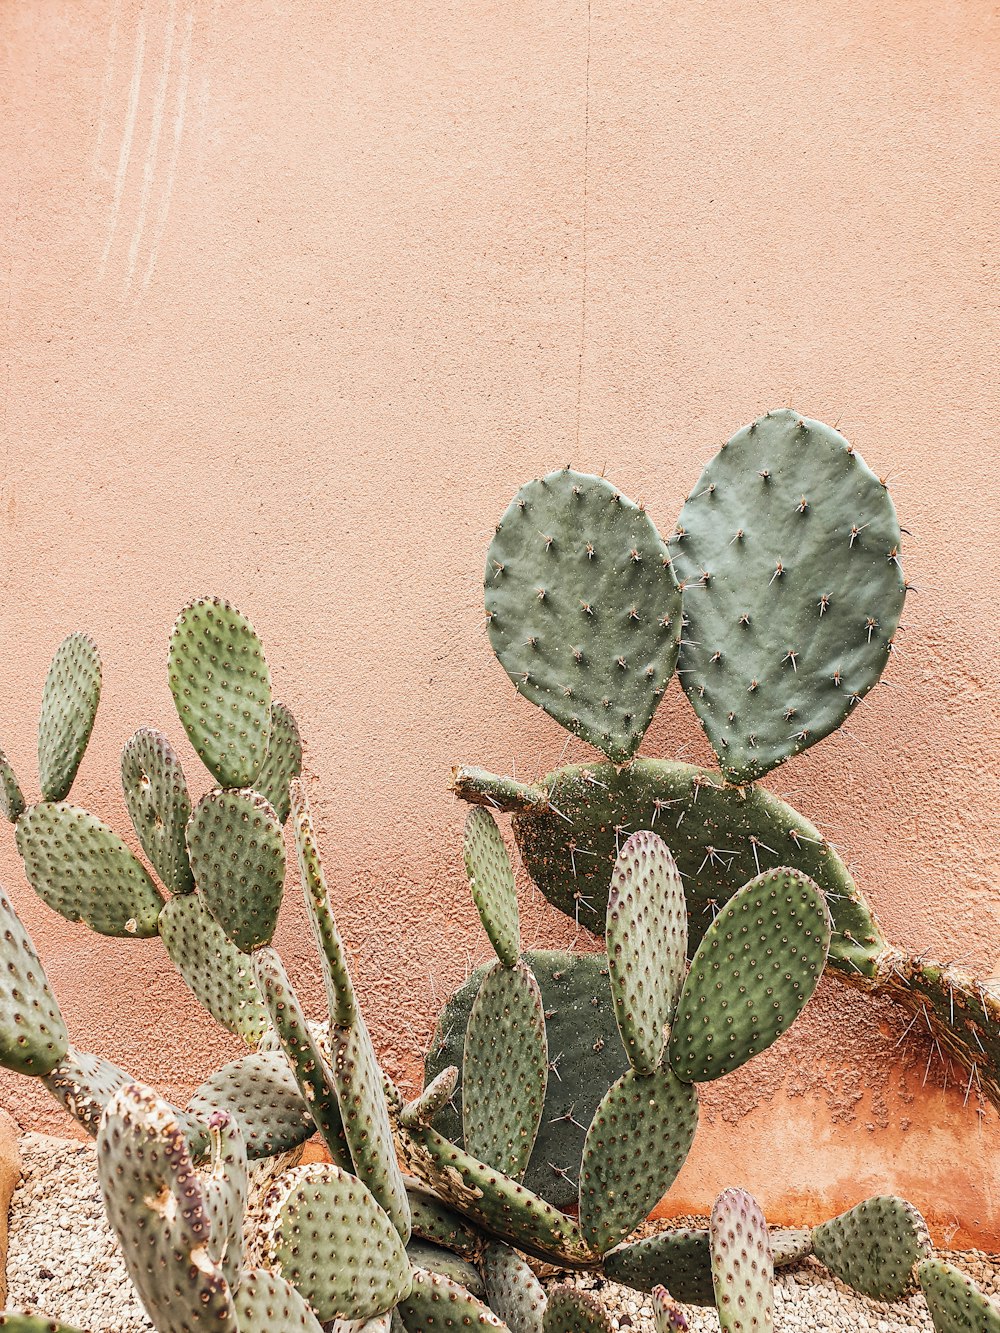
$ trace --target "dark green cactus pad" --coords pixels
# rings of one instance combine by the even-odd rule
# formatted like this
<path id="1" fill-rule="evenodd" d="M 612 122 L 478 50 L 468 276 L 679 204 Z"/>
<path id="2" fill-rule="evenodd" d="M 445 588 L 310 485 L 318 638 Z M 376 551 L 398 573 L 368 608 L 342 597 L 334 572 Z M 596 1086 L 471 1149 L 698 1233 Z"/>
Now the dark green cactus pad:
<path id="1" fill-rule="evenodd" d="M 769 1237 L 775 1270 L 794 1266 L 813 1254 L 812 1232 L 811 1228 L 788 1228 L 784 1229 L 769 1229 Z"/>
<path id="2" fill-rule="evenodd" d="M 186 894 L 172 899 L 163 907 L 159 919 L 159 928 L 164 947 L 194 995 L 219 1024 L 254 1046 L 270 1025 L 267 1011 L 254 979 L 251 960 L 231 942 L 206 907 L 200 894 Z"/>
<path id="3" fill-rule="evenodd" d="M 399 1304 L 398 1313 L 406 1333 L 435 1333 L 439 1330 L 470 1328 L 504 1330 L 505 1326 L 491 1310 L 463 1287 L 445 1276 L 417 1268 L 413 1274 L 412 1288 L 409 1293 Z"/>
<path id="4" fill-rule="evenodd" d="M 505 843 L 492 815 L 481 806 L 469 811 L 464 830 L 463 847 L 465 867 L 473 898 L 483 925 L 501 963 L 510 969 L 516 965 L 520 952 L 519 914 L 514 875 Z"/>
<path id="5" fill-rule="evenodd" d="M 933 1323 L 936 1333 L 1000 1333 L 1000 1306 L 981 1291 L 971 1279 L 953 1265 L 937 1258 L 926 1258 L 918 1265 L 917 1274 Z"/>
<path id="6" fill-rule="evenodd" d="M 321 1326 L 305 1301 L 295 1288 L 281 1278 L 264 1270 L 252 1270 L 244 1274 L 235 1295 L 236 1315 L 240 1333 L 322 1333 Z"/>
<path id="7" fill-rule="evenodd" d="M 564 1284 L 553 1287 L 550 1291 L 542 1321 L 543 1333 L 612 1333 L 613 1326 L 598 1297 L 593 1293 Z"/>
<path id="8" fill-rule="evenodd" d="M 289 1170 L 276 1180 L 265 1201 L 266 1262 L 271 1270 L 288 1281 L 303 1295 L 321 1322 L 337 1318 L 360 1320 L 383 1314 L 399 1302 L 410 1289 L 411 1269 L 399 1234 L 365 1185 L 333 1164 L 318 1163 Z"/>
<path id="9" fill-rule="evenodd" d="M 0 748 L 0 816 L 12 823 L 16 823 L 25 809 L 25 801 L 15 773 L 4 751 Z"/>
<path id="10" fill-rule="evenodd" d="M 688 1155 L 698 1122 L 698 1100 L 695 1086 L 681 1082 L 668 1067 L 645 1076 L 630 1068 L 609 1090 L 596 1111 L 584 1144 L 580 1183 L 580 1227 L 591 1248 L 603 1254 L 631 1233 L 669 1189 Z"/>
<path id="11" fill-rule="evenodd" d="M 528 1188 L 559 1208 L 577 1205 L 579 1169 L 585 1134 L 596 1108 L 612 1083 L 629 1067 L 619 1036 L 610 995 L 607 960 L 604 954 L 576 955 L 558 951 L 529 951 L 524 957 L 538 981 L 544 1007 L 550 1066 L 544 1108 L 534 1148 L 524 1178 Z M 450 1000 L 439 1017 L 425 1065 L 425 1078 L 429 1081 L 450 1065 L 462 1066 L 468 1018 L 486 970 L 478 967 Z M 435 1127 L 450 1140 L 463 1144 L 461 1083 L 449 1104 L 436 1118 Z"/>
<path id="12" fill-rule="evenodd" d="M 519 692 L 545 710 L 562 725 L 621 764 L 634 756 L 676 665 L 680 620 L 680 597 L 667 548 L 646 513 L 605 480 L 566 469 L 523 485 L 502 517 L 488 551 L 484 583 L 489 632 L 494 651 Z"/>
<path id="13" fill-rule="evenodd" d="M 877 1300 L 889 1302 L 898 1300 L 915 1289 L 914 1266 L 931 1255 L 931 1242 L 924 1218 L 912 1204 L 893 1196 L 874 1196 L 833 1219 L 814 1228 L 812 1233 L 814 1254 L 835 1276 L 858 1292 Z"/>
<path id="14" fill-rule="evenodd" d="M 119 837 L 97 817 L 72 804 L 43 802 L 28 808 L 16 827 L 16 841 L 29 882 L 45 903 L 71 922 L 83 921 L 96 932 L 113 937 L 151 937 L 157 933 L 157 921 L 164 902 L 147 870 Z"/>
<path id="15" fill-rule="evenodd" d="M 268 750 L 271 720 L 271 675 L 258 636 L 248 619 L 229 603 L 217 598 L 199 598 L 181 609 L 171 635 L 168 660 L 169 684 L 180 719 L 197 754 L 223 788 L 252 787 L 264 764 Z"/>
<path id="16" fill-rule="evenodd" d="M 291 1151 L 313 1135 L 315 1126 L 307 1104 L 301 1095 L 284 1055 L 278 1052 L 261 1052 L 248 1055 L 223 1067 L 203 1082 L 192 1096 L 188 1105 L 189 1112 L 206 1123 L 214 1110 L 223 1110 L 229 1113 L 240 1127 L 249 1157 L 255 1160 Z"/>
<path id="17" fill-rule="evenodd" d="M 471 1223 L 446 1205 L 432 1192 L 413 1177 L 408 1177 L 405 1182 L 411 1217 L 411 1236 L 442 1246 L 472 1262 L 478 1261 L 486 1242 L 484 1234 Z"/>
<path id="18" fill-rule="evenodd" d="M 448 1105 L 454 1095 L 458 1080 L 458 1069 L 454 1066 L 449 1066 L 430 1082 L 419 1097 L 404 1106 L 400 1112 L 400 1120 L 404 1127 L 430 1126 L 437 1115 Z"/>
<path id="19" fill-rule="evenodd" d="M 201 1330 L 239 1333 L 229 1287 L 218 1265 L 210 1258 L 211 1220 L 205 1208 L 202 1188 L 173 1110 L 142 1084 L 131 1084 L 113 1094 L 97 1136 L 98 1168 L 106 1215 L 121 1244 L 128 1272 L 150 1319 L 160 1333 L 197 1333 Z"/>
<path id="20" fill-rule="evenodd" d="M 688 1305 L 715 1305 L 708 1231 L 704 1229 L 675 1228 L 659 1232 L 640 1240 L 618 1246 L 604 1257 L 604 1273 L 610 1280 L 639 1291 L 650 1292 L 659 1285 L 665 1286 L 677 1300 Z"/>
<path id="21" fill-rule="evenodd" d="M 210 1257 L 221 1269 L 232 1291 L 239 1285 L 243 1264 L 243 1223 L 247 1204 L 248 1178 L 247 1148 L 238 1124 L 226 1111 L 215 1111 L 209 1118 L 210 1161 L 201 1178 L 203 1202 L 211 1226 Z"/>
<path id="22" fill-rule="evenodd" d="M 301 739 L 295 718 L 286 705 L 277 701 L 271 704 L 268 749 L 262 766 L 253 782 L 253 788 L 267 799 L 275 810 L 281 823 L 285 824 L 291 808 L 290 783 L 301 774 L 303 754 Z"/>
<path id="23" fill-rule="evenodd" d="M 683 878 L 688 907 L 689 950 L 696 947 L 716 912 L 742 884 L 763 870 L 788 864 L 810 876 L 826 892 L 835 924 L 829 963 L 850 976 L 873 977 L 887 944 L 874 917 L 841 858 L 814 825 L 760 786 L 739 789 L 725 786 L 718 773 L 673 761 L 638 759 L 619 772 L 611 764 L 569 766 L 547 776 L 534 788 L 544 804 L 505 804 L 508 779 L 492 780 L 480 770 L 457 770 L 454 789 L 466 799 L 515 809 L 513 828 L 525 867 L 551 903 L 595 933 L 603 932 L 611 873 L 620 848 L 631 831 L 649 829 L 661 835 L 669 846 Z"/>
<path id="24" fill-rule="evenodd" d="M 662 1060 L 665 1034 L 687 971 L 687 915 L 684 891 L 676 865 L 666 844 L 655 833 L 643 831 L 632 834 L 622 848 L 613 871 L 606 920 L 606 939 L 611 993 L 621 1038 L 632 1067 L 641 1074 L 653 1073 Z"/>
<path id="25" fill-rule="evenodd" d="M 85 634 L 75 632 L 62 641 L 53 658 L 44 684 L 38 728 L 38 769 L 41 794 L 44 801 L 64 801 L 70 790 L 92 732 L 100 697 L 102 675 L 101 660 L 96 644 Z"/>
<path id="26" fill-rule="evenodd" d="M 674 1299 L 664 1286 L 656 1286 L 651 1294 L 655 1333 L 687 1333 L 688 1322 L 680 1303 Z"/>
<path id="27" fill-rule="evenodd" d="M 80 1329 L 43 1316 L 29 1315 L 10 1311 L 0 1312 L 0 1329 L 5 1329 L 9 1333 L 84 1333 Z"/>
<path id="28" fill-rule="evenodd" d="M 486 972 L 474 1001 L 466 1031 L 464 1058 L 463 1109 L 464 1142 L 469 1152 L 512 1177 L 523 1178 L 533 1149 L 543 1113 L 548 1073 L 548 1054 L 544 1008 L 539 986 L 529 967 L 522 962 L 511 968 L 498 962 Z"/>
<path id="29" fill-rule="evenodd" d="M 486 1298 L 490 1307 L 508 1327 L 511 1333 L 542 1333 L 546 1297 L 543 1287 L 528 1264 L 516 1251 L 501 1243 L 492 1243 L 485 1251 L 480 1265 L 486 1290 Z"/>
<path id="30" fill-rule="evenodd" d="M 121 760 L 122 783 L 126 805 L 141 846 L 165 886 L 174 894 L 189 893 L 194 887 L 185 839 L 185 829 L 191 814 L 191 802 L 180 761 L 167 738 L 157 731 L 142 728 L 132 736 L 123 749 Z"/>
<path id="31" fill-rule="evenodd" d="M 230 940 L 246 953 L 270 943 L 275 928 L 282 898 L 285 870 L 285 853 L 281 824 L 269 803 L 254 791 L 211 791 L 198 802 L 187 826 L 186 837 L 192 871 L 206 905 Z"/>
<path id="32" fill-rule="evenodd" d="M 766 872 L 740 889 L 719 913 L 699 945 L 678 1004 L 669 1045 L 669 1061 L 683 1080 L 703 1082 L 729 1073 L 772 1044 L 793 1022 L 810 998 L 823 971 L 830 939 L 830 918 L 824 896 L 816 884 L 798 871 L 785 868 Z"/>
<path id="33" fill-rule="evenodd" d="M 752 781 L 835 730 L 878 680 L 886 664 L 903 605 L 905 586 L 900 565 L 900 529 L 888 491 L 841 434 L 789 410 L 763 416 L 734 435 L 705 469 L 680 514 L 670 548 L 682 590 L 686 626 L 677 672 L 728 779 L 736 784 Z"/>
<path id="34" fill-rule="evenodd" d="M 757 1201 L 743 1190 L 730 1188 L 724 1191 L 716 1201 L 710 1218 L 709 1237 L 713 1280 L 721 1333 L 770 1333 L 774 1326 L 773 1263 L 766 1222 Z"/>
<path id="35" fill-rule="evenodd" d="M 0 887 L 0 1064 L 19 1073 L 37 1076 L 47 1075 L 63 1059 L 68 1049 L 68 1034 L 61 1012 L 29 935 L 4 891 Z"/>
<path id="36" fill-rule="evenodd" d="M 412 1238 L 406 1247 L 407 1256 L 413 1268 L 425 1270 L 448 1278 L 462 1287 L 479 1300 L 485 1300 L 486 1288 L 478 1269 L 472 1264 L 442 1246 Z"/>

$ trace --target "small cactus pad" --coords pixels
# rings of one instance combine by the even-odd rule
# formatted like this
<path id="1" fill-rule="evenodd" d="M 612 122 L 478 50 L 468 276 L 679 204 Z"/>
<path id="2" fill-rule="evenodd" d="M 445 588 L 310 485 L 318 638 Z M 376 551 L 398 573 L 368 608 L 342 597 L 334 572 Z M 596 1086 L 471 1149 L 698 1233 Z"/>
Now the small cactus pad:
<path id="1" fill-rule="evenodd" d="M 703 1229 L 675 1228 L 615 1248 L 604 1257 L 604 1273 L 610 1280 L 639 1291 L 650 1292 L 659 1285 L 666 1286 L 677 1300 L 687 1305 L 713 1305 L 715 1301 L 708 1231 Z"/>
<path id="2" fill-rule="evenodd" d="M 58 1005 L 30 937 L 4 891 L 0 887 L 0 1065 L 23 1074 L 41 1076 L 48 1074 L 66 1055 L 68 1048 L 68 1033 Z"/>
<path id="3" fill-rule="evenodd" d="M 484 807 L 473 807 L 466 820 L 463 843 L 464 862 L 473 898 L 482 923 L 500 961 L 509 968 L 516 966 L 520 953 L 520 934 L 518 904 L 513 870 L 504 840 L 493 816 Z"/>
<path id="4" fill-rule="evenodd" d="M 717 1199 L 711 1215 L 709 1231 L 712 1272 L 717 1306 L 722 1333 L 770 1333 L 773 1328 L 773 1262 L 765 1219 L 757 1202 L 743 1190 L 730 1188 L 724 1191 Z"/>
<path id="5" fill-rule="evenodd" d="M 269 741 L 264 763 L 253 782 L 253 788 L 267 799 L 275 810 L 281 823 L 285 824 L 291 808 L 290 783 L 301 774 L 303 753 L 301 740 L 296 720 L 287 706 L 275 701 L 271 706 Z"/>
<path id="6" fill-rule="evenodd" d="M 630 1069 L 607 1091 L 586 1134 L 580 1177 L 580 1226 L 587 1241 L 598 1254 L 607 1251 L 631 1233 L 669 1189 L 687 1157 L 698 1122 L 698 1100 L 695 1086 L 680 1081 L 670 1068 L 663 1068 L 644 1076 Z"/>
<path id="7" fill-rule="evenodd" d="M 0 748 L 0 816 L 12 823 L 16 823 L 25 809 L 24 797 L 14 771 L 4 751 Z"/>
<path id="8" fill-rule="evenodd" d="M 120 838 L 97 817 L 72 804 L 43 802 L 28 808 L 16 827 L 16 841 L 29 882 L 45 903 L 71 922 L 81 921 L 100 934 L 121 937 L 151 937 L 157 933 L 157 920 L 164 902 L 146 869 Z"/>
<path id="9" fill-rule="evenodd" d="M 834 731 L 878 680 L 884 668 L 903 605 L 905 586 L 899 560 L 900 528 L 886 488 L 838 431 L 788 410 L 763 416 L 737 433 L 708 464 L 682 510 L 669 545 L 682 589 L 686 629 L 680 653 L 679 676 L 729 781 L 750 782 Z"/>
<path id="10" fill-rule="evenodd" d="M 0 1329 L 6 1330 L 6 1333 L 84 1333 L 77 1328 L 43 1316 L 26 1314 L 10 1311 L 0 1312 Z"/>
<path id="11" fill-rule="evenodd" d="M 197 754 L 223 788 L 252 787 L 265 761 L 269 744 L 271 709 L 271 686 L 269 669 L 257 634 L 247 618 L 223 599 L 203 598 L 191 602 L 180 612 L 171 635 L 168 660 L 169 684 L 181 722 Z"/>
<path id="12" fill-rule="evenodd" d="M 689 1323 L 679 1302 L 674 1299 L 666 1288 L 661 1285 L 654 1288 L 651 1294 L 651 1299 L 656 1333 L 687 1333 Z"/>
<path id="13" fill-rule="evenodd" d="M 831 925 L 824 895 L 812 880 L 795 870 L 781 868 L 761 874 L 737 892 L 715 919 L 699 945 L 678 1004 L 669 1045 L 669 1059 L 677 1075 L 686 1081 L 705 1082 L 730 1072 L 772 1044 L 792 1024 L 813 993 L 826 961 Z"/>
<path id="14" fill-rule="evenodd" d="M 489 548 L 484 581 L 489 633 L 494 650 L 518 691 L 564 726 L 621 764 L 634 756 L 675 667 L 680 627 L 680 597 L 667 548 L 644 510 L 603 479 L 567 470 L 524 484 L 504 514 Z"/>
<path id="15" fill-rule="evenodd" d="M 566 1284 L 561 1284 L 550 1289 L 542 1321 L 543 1333 L 612 1333 L 612 1324 L 598 1297 L 594 1294 Z"/>
<path id="16" fill-rule="evenodd" d="M 121 760 L 122 783 L 127 808 L 141 846 L 162 881 L 172 894 L 189 893 L 194 888 L 185 839 L 185 829 L 191 813 L 191 802 L 180 761 L 167 738 L 157 731 L 142 728 L 133 735 L 123 749 Z"/>
<path id="17" fill-rule="evenodd" d="M 543 1287 L 529 1265 L 516 1251 L 501 1243 L 491 1243 L 484 1252 L 480 1266 L 486 1289 L 486 1298 L 490 1307 L 503 1321 L 512 1333 L 542 1333 L 546 1297 Z"/>
<path id="18" fill-rule="evenodd" d="M 918 1265 L 917 1274 L 933 1323 L 936 1333 L 1000 1333 L 1000 1306 L 981 1291 L 971 1279 L 953 1265 L 937 1258 L 926 1258 Z"/>
<path id="19" fill-rule="evenodd" d="M 463 1098 L 464 1141 L 469 1152 L 508 1175 L 522 1179 L 533 1149 L 544 1107 L 548 1070 L 548 1056 L 544 1008 L 538 984 L 529 967 L 523 961 L 510 969 L 499 962 L 487 971 L 472 1007 L 465 1038 Z"/>
<path id="20" fill-rule="evenodd" d="M 187 827 L 187 842 L 192 870 L 207 907 L 233 943 L 246 953 L 271 942 L 282 898 L 285 869 L 285 852 L 280 821 L 268 801 L 251 790 L 239 791 L 210 791 L 196 806 Z"/>
<path id="21" fill-rule="evenodd" d="M 470 1222 L 443 1203 L 436 1195 L 413 1177 L 407 1177 L 405 1181 L 411 1217 L 412 1236 L 442 1246 L 470 1261 L 478 1261 L 486 1240 L 482 1232 Z"/>
<path id="22" fill-rule="evenodd" d="M 913 1271 L 916 1264 L 931 1255 L 931 1242 L 925 1221 L 917 1209 L 905 1200 L 892 1196 L 876 1196 L 864 1201 L 848 1211 L 814 1228 L 812 1233 L 814 1254 L 835 1276 L 858 1292 L 877 1300 L 890 1302 L 898 1300 L 915 1289 Z"/>
<path id="23" fill-rule="evenodd" d="M 68 795 L 92 732 L 100 697 L 102 673 L 100 656 L 96 644 L 85 634 L 75 632 L 62 641 L 53 657 L 43 689 L 38 728 L 38 766 L 40 789 L 44 801 L 62 801 Z"/>
<path id="24" fill-rule="evenodd" d="M 333 1164 L 317 1163 L 288 1171 L 276 1179 L 265 1201 L 266 1265 L 297 1288 L 323 1323 L 335 1318 L 359 1320 L 374 1317 L 391 1309 L 409 1290 L 411 1276 L 404 1246 L 395 1228 L 364 1184 Z"/>
<path id="25" fill-rule="evenodd" d="M 772 1229 L 768 1230 L 775 1270 L 794 1266 L 813 1254 L 812 1230 L 808 1228 L 792 1228 Z"/>
<path id="26" fill-rule="evenodd" d="M 398 1313 L 406 1333 L 435 1333 L 439 1330 L 451 1330 L 463 1328 L 502 1330 L 506 1327 L 491 1310 L 463 1287 L 444 1275 L 417 1268 L 413 1273 L 411 1292 L 399 1303 Z"/>
<path id="27" fill-rule="evenodd" d="M 116 1092 L 109 1103 L 97 1137 L 98 1170 L 107 1217 L 119 1239 L 129 1274 L 158 1333 L 191 1333 L 202 1330 L 238 1333 L 229 1286 L 210 1254 L 211 1221 L 204 1205 L 202 1188 L 172 1108 L 141 1084 L 130 1084 Z"/>
<path id="28" fill-rule="evenodd" d="M 283 1054 L 277 1052 L 251 1053 L 223 1067 L 202 1083 L 192 1096 L 187 1108 L 191 1114 L 207 1122 L 214 1110 L 224 1110 L 230 1114 L 239 1126 L 251 1159 L 265 1158 L 293 1150 L 308 1139 L 316 1130 L 307 1105 L 301 1095 Z"/>
<path id="29" fill-rule="evenodd" d="M 259 1041 L 269 1025 L 268 1014 L 254 979 L 250 959 L 230 941 L 207 908 L 200 894 L 186 894 L 169 900 L 160 913 L 159 928 L 164 947 L 190 989 L 217 1022 L 252 1045 Z"/>
<path id="30" fill-rule="evenodd" d="M 432 1243 L 412 1239 L 406 1246 L 407 1256 L 413 1268 L 421 1269 L 444 1276 L 463 1287 L 473 1296 L 480 1300 L 485 1300 L 486 1288 L 478 1269 L 472 1264 L 445 1248 Z"/>
<path id="31" fill-rule="evenodd" d="M 243 1275 L 235 1295 L 236 1315 L 240 1333 L 322 1333 L 321 1326 L 305 1301 L 295 1288 L 281 1278 L 264 1270 L 251 1270 Z"/>
<path id="32" fill-rule="evenodd" d="M 430 1082 L 418 1098 L 404 1106 L 400 1114 L 401 1123 L 406 1127 L 414 1127 L 431 1124 L 434 1118 L 451 1100 L 457 1087 L 459 1072 L 456 1066 L 449 1066 Z"/>
<path id="33" fill-rule="evenodd" d="M 201 1179 L 204 1207 L 211 1226 L 210 1256 L 220 1267 L 231 1289 L 235 1290 L 239 1283 L 243 1264 L 243 1224 L 247 1203 L 248 1181 L 248 1162 L 246 1145 L 237 1122 L 225 1111 L 215 1111 L 208 1119 L 211 1158 L 207 1169 Z"/>
<path id="34" fill-rule="evenodd" d="M 666 844 L 655 833 L 643 831 L 632 834 L 622 848 L 613 871 L 607 911 L 606 938 L 611 992 L 620 1033 L 632 1067 L 640 1073 L 652 1073 L 662 1059 L 666 1030 L 685 979 L 687 964 L 687 917 L 684 891 L 675 862 Z"/>

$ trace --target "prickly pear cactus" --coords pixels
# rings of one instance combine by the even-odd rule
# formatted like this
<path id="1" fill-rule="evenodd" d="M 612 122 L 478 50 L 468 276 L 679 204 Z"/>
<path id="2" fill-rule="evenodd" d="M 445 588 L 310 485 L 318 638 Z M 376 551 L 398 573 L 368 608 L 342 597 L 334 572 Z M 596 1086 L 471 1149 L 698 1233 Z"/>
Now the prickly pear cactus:
<path id="1" fill-rule="evenodd" d="M 505 1326 L 490 1309 L 460 1285 L 444 1275 L 417 1268 L 413 1271 L 411 1291 L 399 1302 L 397 1313 L 406 1333 L 434 1333 L 438 1330 L 461 1328 L 473 1328 L 505 1330 Z"/>
<path id="2" fill-rule="evenodd" d="M 248 1055 L 225 1066 L 206 1079 L 191 1097 L 187 1109 L 194 1117 L 207 1122 L 214 1111 L 223 1110 L 230 1114 L 239 1126 L 249 1157 L 253 1159 L 275 1156 L 293 1150 L 312 1136 L 316 1128 L 307 1104 L 301 1095 L 284 1055 L 273 1052 L 260 1052 Z"/>
<path id="3" fill-rule="evenodd" d="M 563 1283 L 551 1289 L 543 1316 L 542 1325 L 543 1333 L 612 1333 L 611 1322 L 599 1299 L 589 1292 L 583 1291 Z"/>
<path id="4" fill-rule="evenodd" d="M 4 751 L 0 748 L 0 816 L 15 825 L 25 808 L 25 800 L 15 773 Z"/>
<path id="5" fill-rule="evenodd" d="M 917 1267 L 917 1276 L 931 1315 L 936 1333 L 1000 1333 L 1000 1306 L 980 1291 L 968 1277 L 953 1265 L 935 1258 L 926 1258 Z"/>
<path id="6" fill-rule="evenodd" d="M 510 1247 L 500 1243 L 493 1243 L 484 1252 L 481 1263 L 488 1304 L 513 1333 L 542 1333 L 546 1299 L 544 1290 L 528 1263 Z"/>
<path id="7" fill-rule="evenodd" d="M 23 1314 L 11 1311 L 0 1312 L 0 1329 L 4 1329 L 8 1333 L 83 1333 L 83 1331 L 58 1321 L 41 1316 Z"/>
<path id="8" fill-rule="evenodd" d="M 190 893 L 194 887 L 185 839 L 185 829 L 191 814 L 191 803 L 181 764 L 168 739 L 160 733 L 143 727 L 135 733 L 124 747 L 121 760 L 122 783 L 127 808 L 141 846 L 165 886 L 174 894 Z"/>
<path id="9" fill-rule="evenodd" d="M 770 1333 L 773 1328 L 773 1262 L 765 1219 L 756 1201 L 742 1189 L 727 1189 L 717 1199 L 710 1219 L 709 1236 L 713 1281 L 722 1333 Z"/>
<path id="10" fill-rule="evenodd" d="M 463 841 L 464 862 L 473 898 L 485 930 L 502 964 L 510 969 L 516 966 L 520 953 L 519 914 L 513 870 L 503 838 L 491 814 L 481 806 L 470 810 L 466 820 Z"/>
<path id="11" fill-rule="evenodd" d="M 282 824 L 286 822 L 291 809 L 290 785 L 301 773 L 303 755 L 301 739 L 297 723 L 290 709 L 282 703 L 276 701 L 271 704 L 268 748 L 261 768 L 254 780 L 254 789 L 268 800 Z"/>
<path id="12" fill-rule="evenodd" d="M 240 1333 L 306 1333 L 322 1333 L 321 1326 L 297 1290 L 284 1280 L 264 1270 L 253 1270 L 244 1274 L 235 1296 L 236 1314 Z"/>
<path id="13" fill-rule="evenodd" d="M 651 1292 L 659 1285 L 666 1287 L 679 1301 L 691 1305 L 713 1305 L 715 1300 L 708 1230 L 677 1227 L 618 1246 L 603 1257 L 605 1275 L 611 1280 L 640 1291 Z"/>
<path id="14" fill-rule="evenodd" d="M 0 976 L 0 1064 L 19 1073 L 38 1076 L 48 1075 L 66 1055 L 68 1048 L 68 1033 L 60 1010 L 30 937 L 6 895 L 0 887 L 0 938 L 3 942 Z"/>
<path id="15" fill-rule="evenodd" d="M 814 1228 L 812 1232 L 814 1255 L 848 1286 L 876 1300 L 896 1301 L 915 1289 L 914 1269 L 916 1264 L 931 1255 L 931 1242 L 924 1218 L 912 1204 L 893 1196 L 877 1196 L 864 1201 L 845 1213 Z"/>
<path id="16" fill-rule="evenodd" d="M 40 788 L 44 801 L 63 801 L 69 793 L 92 731 L 100 698 L 102 675 L 101 660 L 96 644 L 86 634 L 76 633 L 67 637 L 56 650 L 44 685 L 38 730 L 38 767 Z"/>
<path id="17" fill-rule="evenodd" d="M 656 1333 L 687 1333 L 688 1325 L 687 1319 L 679 1303 L 672 1297 L 667 1289 L 661 1285 L 654 1288 L 652 1294 L 653 1315 Z"/>

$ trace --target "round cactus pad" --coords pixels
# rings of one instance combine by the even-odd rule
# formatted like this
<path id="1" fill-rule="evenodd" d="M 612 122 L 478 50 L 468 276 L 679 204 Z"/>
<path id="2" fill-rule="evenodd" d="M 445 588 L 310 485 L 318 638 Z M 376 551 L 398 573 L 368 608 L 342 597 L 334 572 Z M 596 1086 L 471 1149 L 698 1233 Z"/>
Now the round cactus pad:
<path id="1" fill-rule="evenodd" d="M 142 848 L 162 881 L 172 894 L 189 893 L 194 888 L 185 839 L 185 829 L 191 813 L 191 802 L 180 761 L 167 738 L 157 731 L 145 728 L 137 731 L 123 747 L 121 766 L 123 790 L 129 814 Z"/>
<path id="2" fill-rule="evenodd" d="M 914 1206 L 896 1196 L 875 1196 L 812 1230 L 814 1254 L 836 1277 L 855 1290 L 876 1300 L 894 1302 L 915 1289 L 914 1266 L 931 1255 L 931 1243 L 925 1220 Z"/>
<path id="3" fill-rule="evenodd" d="M 290 1151 L 306 1141 L 315 1131 L 315 1125 L 284 1056 L 276 1051 L 250 1054 L 223 1067 L 204 1081 L 191 1097 L 187 1110 L 206 1123 L 214 1110 L 223 1110 L 229 1113 L 240 1127 L 250 1159 L 266 1158 Z"/>
<path id="4" fill-rule="evenodd" d="M 214 791 L 207 793 L 196 806 L 187 827 L 187 843 L 192 871 L 206 905 L 233 944 L 246 953 L 269 943 L 273 935 L 282 898 L 285 870 L 285 851 L 281 825 L 271 805 L 254 791 Z"/>
<path id="5" fill-rule="evenodd" d="M 85 634 L 73 633 L 60 644 L 52 660 L 43 689 L 38 729 L 38 768 L 41 793 L 44 801 L 62 801 L 68 795 L 92 731 L 100 698 L 102 673 L 100 658 L 96 644 Z"/>

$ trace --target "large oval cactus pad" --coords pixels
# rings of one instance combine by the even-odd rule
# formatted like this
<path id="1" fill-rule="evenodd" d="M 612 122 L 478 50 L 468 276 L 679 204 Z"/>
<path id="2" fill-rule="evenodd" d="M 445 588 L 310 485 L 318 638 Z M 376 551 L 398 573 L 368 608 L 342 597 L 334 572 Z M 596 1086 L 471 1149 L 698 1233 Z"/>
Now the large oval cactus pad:
<path id="1" fill-rule="evenodd" d="M 895 1196 L 874 1196 L 844 1213 L 814 1228 L 812 1233 L 814 1254 L 832 1273 L 847 1285 L 876 1301 L 897 1301 L 915 1289 L 914 1266 L 931 1255 L 931 1241 L 924 1219 L 913 1205 Z"/>
<path id="2" fill-rule="evenodd" d="M 198 802 L 188 824 L 186 837 L 192 872 L 207 907 L 233 944 L 246 953 L 268 944 L 273 936 L 282 899 L 285 870 L 285 851 L 281 825 L 273 808 L 263 797 L 252 791 L 210 791 Z"/>
<path id="3" fill-rule="evenodd" d="M 102 673 L 100 656 L 96 644 L 85 633 L 70 634 L 59 646 L 53 658 L 44 684 L 38 729 L 38 766 L 41 794 L 44 801 L 62 801 L 68 795 L 92 731 L 100 698 Z"/>

